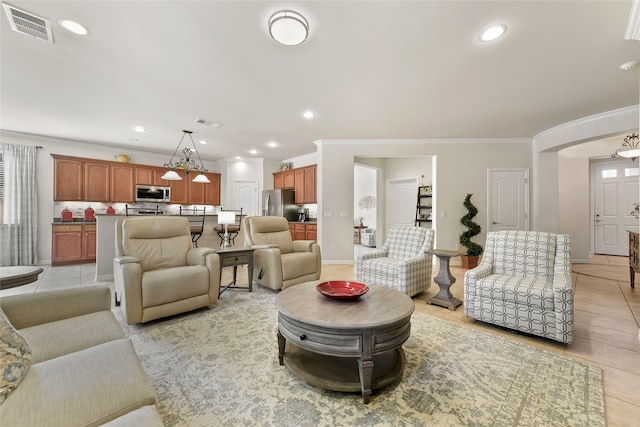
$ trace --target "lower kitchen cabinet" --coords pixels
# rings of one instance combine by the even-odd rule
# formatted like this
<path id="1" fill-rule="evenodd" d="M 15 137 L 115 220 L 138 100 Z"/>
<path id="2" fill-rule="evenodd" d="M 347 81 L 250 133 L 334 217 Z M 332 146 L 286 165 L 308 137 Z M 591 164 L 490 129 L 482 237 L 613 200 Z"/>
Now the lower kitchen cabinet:
<path id="1" fill-rule="evenodd" d="M 74 264 L 95 262 L 96 258 L 96 224 L 82 224 L 66 223 L 52 225 L 52 265 Z"/>
<path id="2" fill-rule="evenodd" d="M 301 223 L 297 223 L 293 222 L 289 224 L 289 229 L 293 240 L 317 240 L 317 224 Z"/>

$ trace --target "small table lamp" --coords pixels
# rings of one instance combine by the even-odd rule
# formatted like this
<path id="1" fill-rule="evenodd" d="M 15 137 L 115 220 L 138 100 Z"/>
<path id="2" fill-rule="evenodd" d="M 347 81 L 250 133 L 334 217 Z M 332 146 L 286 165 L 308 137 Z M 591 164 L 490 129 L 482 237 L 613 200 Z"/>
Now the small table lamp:
<path id="1" fill-rule="evenodd" d="M 235 212 L 231 211 L 219 211 L 218 214 L 218 225 L 224 225 L 224 235 L 223 240 L 221 244 L 221 248 L 224 249 L 230 246 L 229 240 L 228 225 L 231 224 L 235 224 Z"/>

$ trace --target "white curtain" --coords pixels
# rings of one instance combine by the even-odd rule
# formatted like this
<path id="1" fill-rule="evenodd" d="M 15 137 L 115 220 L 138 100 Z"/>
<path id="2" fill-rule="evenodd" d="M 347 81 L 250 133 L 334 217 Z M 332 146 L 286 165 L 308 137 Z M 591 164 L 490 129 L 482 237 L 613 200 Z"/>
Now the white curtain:
<path id="1" fill-rule="evenodd" d="M 36 242 L 37 238 L 37 197 L 36 164 L 37 148 L 33 146 L 25 146 L 1 143 L 3 165 L 4 169 L 4 190 L 2 224 L 0 228 L 1 247 L 0 266 L 31 265 L 37 262 Z"/>

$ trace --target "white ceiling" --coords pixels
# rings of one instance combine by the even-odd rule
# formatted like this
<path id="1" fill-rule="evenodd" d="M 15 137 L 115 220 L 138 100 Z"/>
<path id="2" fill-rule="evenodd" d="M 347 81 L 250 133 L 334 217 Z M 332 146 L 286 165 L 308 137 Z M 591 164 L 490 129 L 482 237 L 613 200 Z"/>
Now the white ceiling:
<path id="1" fill-rule="evenodd" d="M 314 141 L 322 139 L 370 139 L 529 138 L 552 127 L 590 115 L 638 104 L 640 72 L 619 70 L 620 64 L 640 58 L 640 42 L 624 40 L 632 1 L 296 1 L 8 1 L 12 5 L 52 20 L 55 44 L 49 44 L 11 31 L 6 16 L 1 17 L 1 129 L 160 152 L 173 152 L 183 129 L 193 130 L 195 140 L 206 139 L 210 144 L 198 147 L 203 158 L 256 157 L 281 160 L 316 151 Z M 309 40 L 297 47 L 280 46 L 269 37 L 266 24 L 271 13 L 286 8 L 302 13 L 310 23 Z M 478 32 L 493 22 L 508 25 L 507 35 L 493 43 L 478 43 Z M 56 22 L 59 17 L 71 18 L 90 28 L 90 37 L 80 37 L 64 31 Z M 218 130 L 194 123 L 197 117 L 223 123 Z M 304 119 L 301 114 L 309 108 L 318 114 L 314 120 Z M 131 128 L 138 124 L 150 130 L 138 135 Z M 281 146 L 274 149 L 265 145 L 273 140 Z"/>

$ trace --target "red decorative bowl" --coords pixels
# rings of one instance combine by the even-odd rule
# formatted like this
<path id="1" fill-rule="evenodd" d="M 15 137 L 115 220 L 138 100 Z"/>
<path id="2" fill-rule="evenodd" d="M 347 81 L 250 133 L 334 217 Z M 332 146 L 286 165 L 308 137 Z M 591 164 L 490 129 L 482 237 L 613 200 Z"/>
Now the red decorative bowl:
<path id="1" fill-rule="evenodd" d="M 332 299 L 345 300 L 355 299 L 365 294 L 369 289 L 367 285 L 358 282 L 348 281 L 328 281 L 318 284 L 316 287 L 321 294 Z"/>

